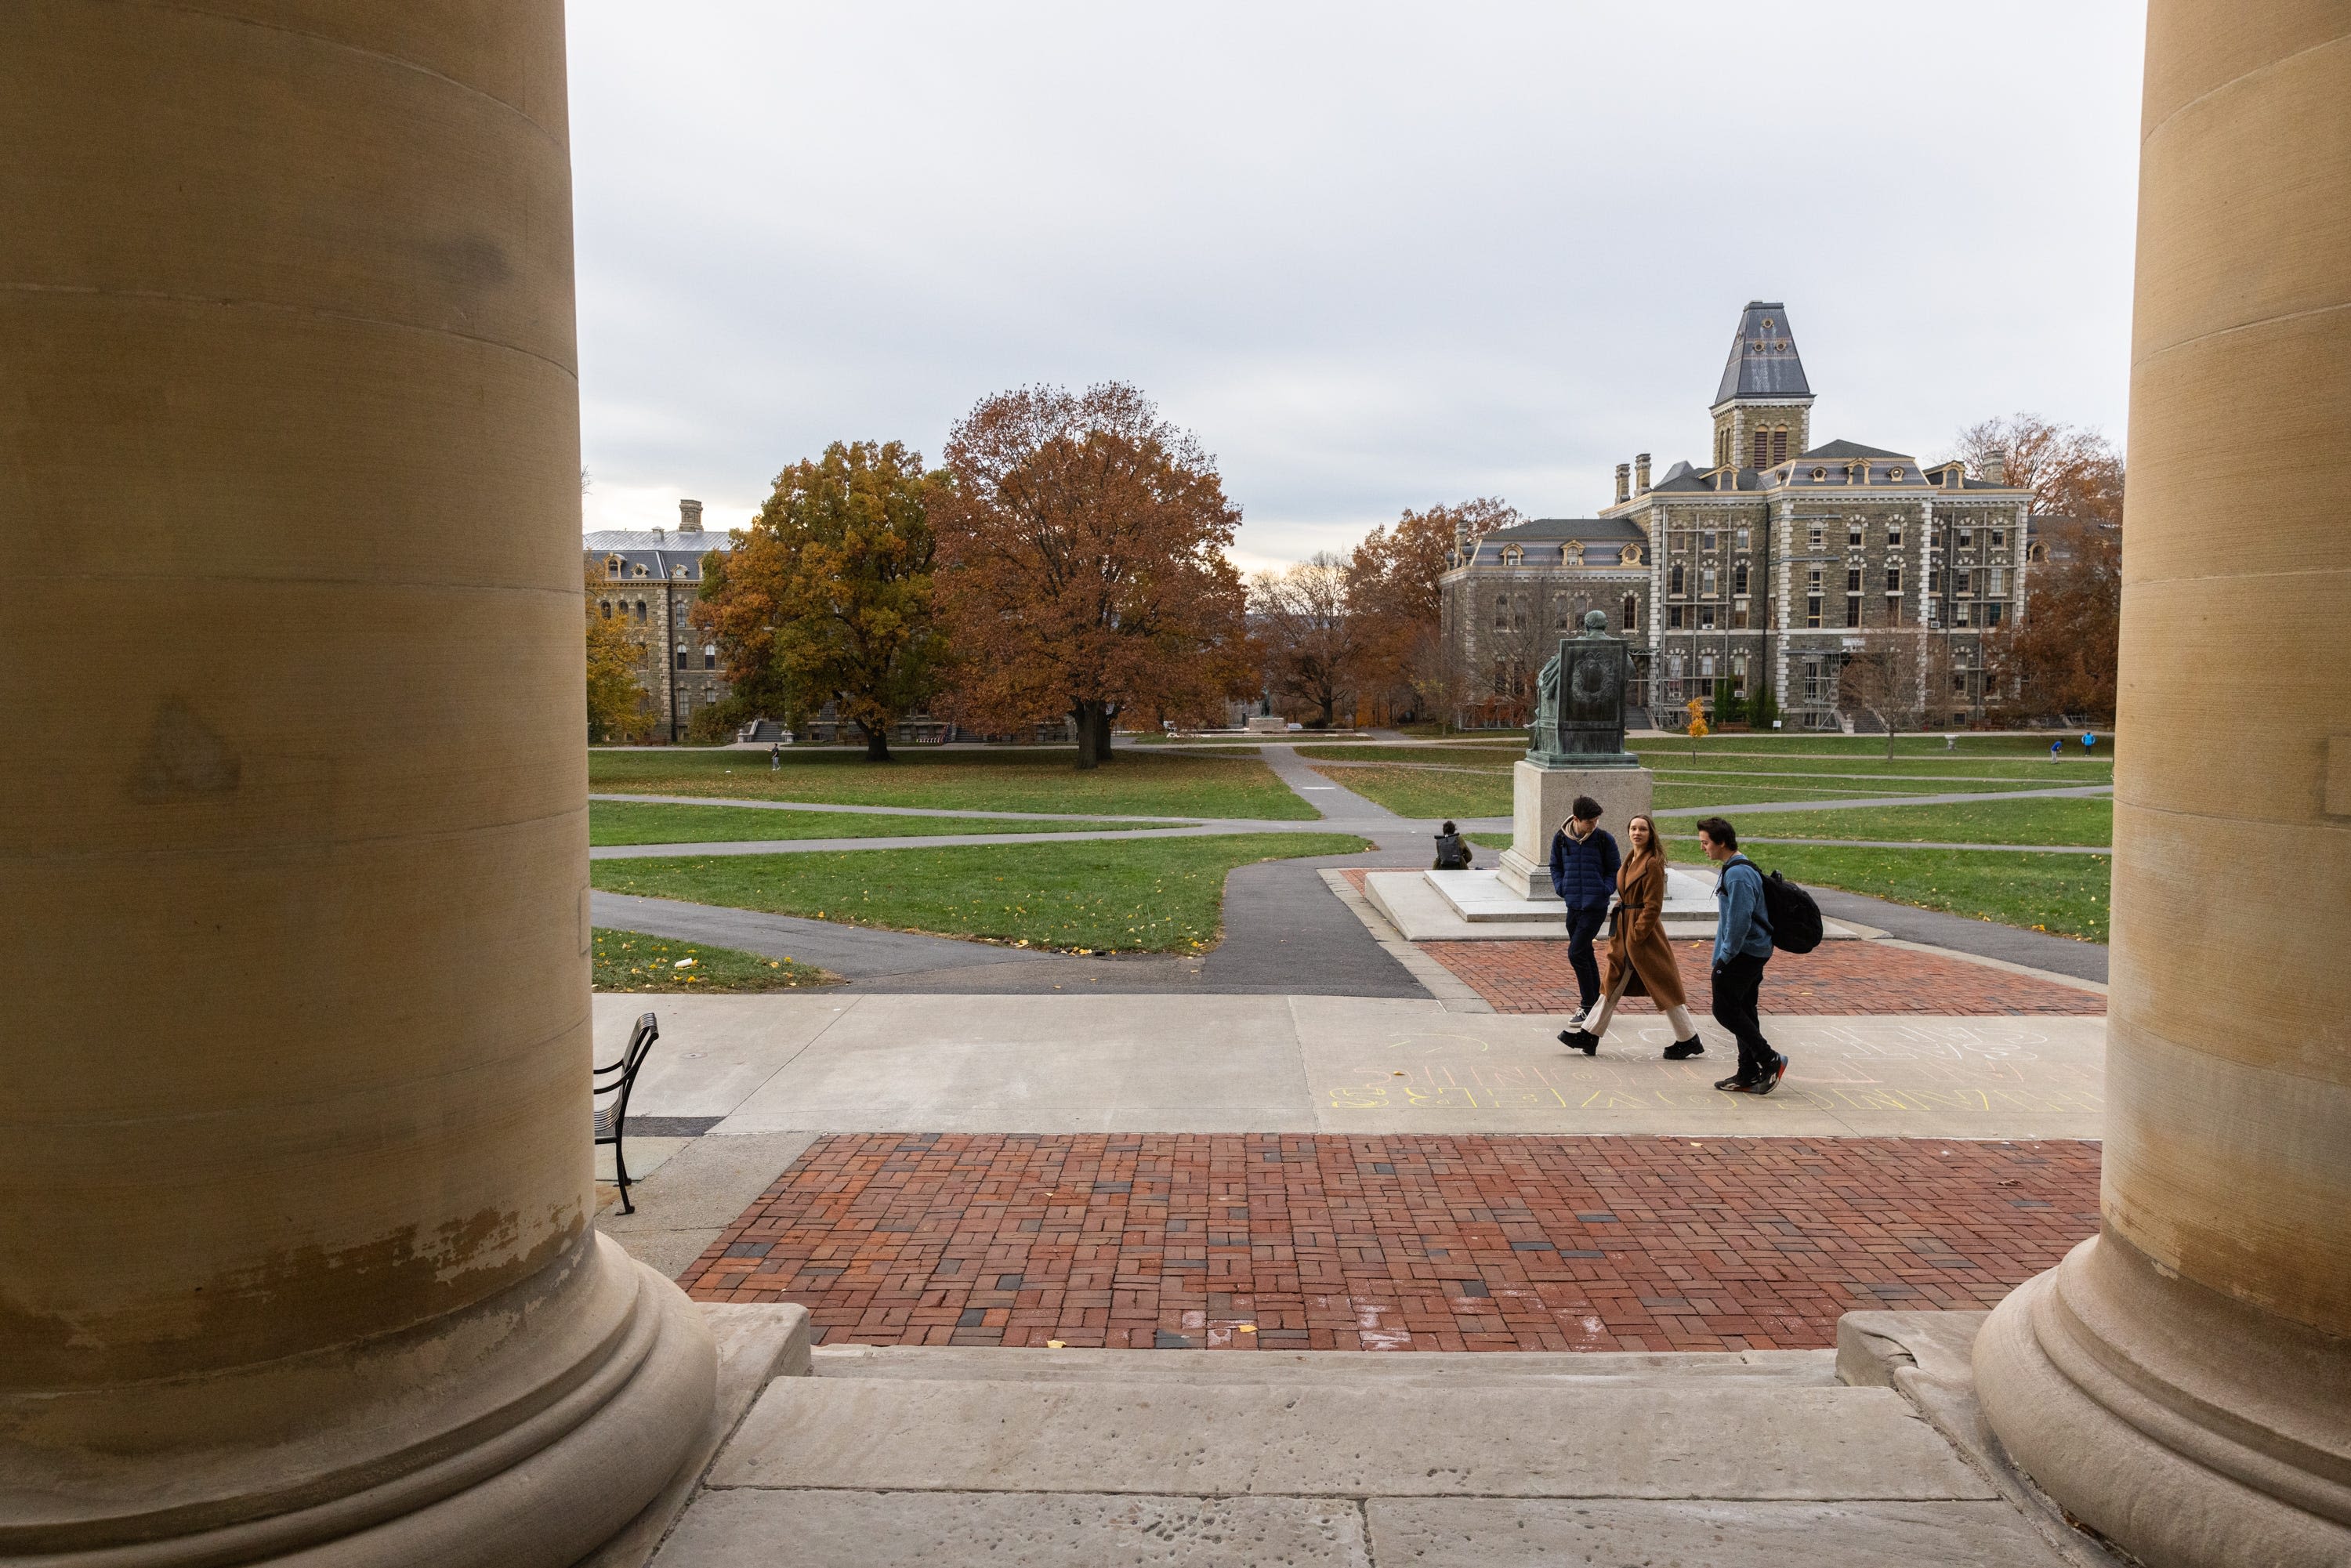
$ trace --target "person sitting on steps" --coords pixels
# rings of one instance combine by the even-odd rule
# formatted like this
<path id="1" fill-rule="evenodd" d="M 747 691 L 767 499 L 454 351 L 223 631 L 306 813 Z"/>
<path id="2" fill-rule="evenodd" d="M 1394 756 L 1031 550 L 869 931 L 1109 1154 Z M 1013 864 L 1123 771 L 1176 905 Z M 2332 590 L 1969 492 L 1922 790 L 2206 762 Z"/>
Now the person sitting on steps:
<path id="1" fill-rule="evenodd" d="M 1550 846 L 1550 877 L 1555 892 L 1564 902 L 1569 959 L 1577 981 L 1581 1004 L 1570 1025 L 1578 1027 L 1599 1000 L 1602 987 L 1593 943 L 1605 919 L 1622 862 L 1614 837 L 1596 826 L 1603 808 L 1591 797 L 1579 795 L 1571 805 L 1571 820 L 1556 831 Z"/>
<path id="2" fill-rule="evenodd" d="M 1702 1054 L 1705 1047 L 1686 1005 L 1686 997 L 1675 955 L 1663 929 L 1662 915 L 1667 877 L 1667 852 L 1653 820 L 1645 813 L 1633 816 L 1628 822 L 1629 852 L 1617 876 L 1618 904 L 1611 937 L 1602 1000 L 1589 1022 L 1562 1030 L 1558 1038 L 1568 1046 L 1593 1056 L 1623 996 L 1646 994 L 1665 1014 L 1676 1037 L 1662 1053 L 1667 1060 L 1683 1060 Z"/>
<path id="3" fill-rule="evenodd" d="M 1469 846 L 1458 832 L 1455 821 L 1448 820 L 1443 822 L 1441 832 L 1436 838 L 1437 853 L 1433 870 L 1465 870 L 1472 868 L 1473 861 Z"/>

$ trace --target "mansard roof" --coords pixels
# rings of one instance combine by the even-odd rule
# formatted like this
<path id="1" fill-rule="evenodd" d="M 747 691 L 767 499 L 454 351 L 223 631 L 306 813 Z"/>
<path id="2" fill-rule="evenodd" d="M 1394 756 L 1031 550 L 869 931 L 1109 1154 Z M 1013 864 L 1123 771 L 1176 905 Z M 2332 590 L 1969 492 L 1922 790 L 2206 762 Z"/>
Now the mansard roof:
<path id="1" fill-rule="evenodd" d="M 1747 398 L 1809 398 L 1813 395 L 1782 302 L 1750 301 L 1743 312 L 1713 406 L 1718 408 L 1727 402 Z"/>
<path id="2" fill-rule="evenodd" d="M 1797 455 L 1797 460 L 1820 459 L 1831 460 L 1879 459 L 1915 461 L 1908 454 L 1880 449 L 1840 439 Z"/>
<path id="3" fill-rule="evenodd" d="M 663 530 L 601 530 L 583 534 L 583 549 L 589 556 L 606 560 L 617 556 L 623 561 L 622 575 L 612 581 L 646 580 L 702 580 L 702 558 L 708 552 L 730 549 L 734 538 L 727 532 L 691 532 Z M 643 580 L 637 576 L 637 567 L 645 569 Z"/>
<path id="4" fill-rule="evenodd" d="M 1643 532 L 1627 518 L 1539 518 L 1509 528 L 1494 529 L 1480 538 L 1483 541 L 1519 542 L 1552 541 L 1578 538 L 1595 543 L 1645 538 Z"/>

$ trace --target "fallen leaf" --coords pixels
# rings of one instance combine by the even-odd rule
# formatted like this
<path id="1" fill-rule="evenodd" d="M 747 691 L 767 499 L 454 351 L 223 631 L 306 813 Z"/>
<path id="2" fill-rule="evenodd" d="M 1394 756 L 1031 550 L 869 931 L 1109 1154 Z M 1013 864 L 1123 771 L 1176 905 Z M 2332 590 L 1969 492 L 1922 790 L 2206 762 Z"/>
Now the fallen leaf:
<path id="1" fill-rule="evenodd" d="M 1046 1342 L 1048 1348 L 1066 1348 L 1066 1342 L 1057 1339 L 1052 1339 Z"/>

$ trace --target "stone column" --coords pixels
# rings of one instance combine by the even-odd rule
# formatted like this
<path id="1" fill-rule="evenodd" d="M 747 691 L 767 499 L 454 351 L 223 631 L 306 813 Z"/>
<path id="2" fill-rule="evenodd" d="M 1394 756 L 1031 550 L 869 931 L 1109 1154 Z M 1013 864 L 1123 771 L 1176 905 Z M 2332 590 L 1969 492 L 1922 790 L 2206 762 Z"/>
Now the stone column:
<path id="1" fill-rule="evenodd" d="M 1985 1412 L 2013 1458 L 2060 1503 L 2151 1565 L 2351 1562 L 2351 1032 L 2342 988 L 2351 940 L 2351 743 L 2328 744 L 2351 727 L 2351 10 L 2337 0 L 2154 0 L 2148 24 L 2126 523 L 2106 1136 L 2100 1235 L 2002 1302 L 1979 1339 L 1975 1364 Z"/>
<path id="2" fill-rule="evenodd" d="M 593 1233 L 588 1081 L 590 1054 L 577 411 L 562 8 L 558 0 L 47 2 L 0 7 L 0 510 L 11 551 L 0 742 L 0 1558 L 51 1563 L 569 1564 L 636 1513 L 675 1469 L 709 1414 L 715 1357 L 691 1304 Z"/>

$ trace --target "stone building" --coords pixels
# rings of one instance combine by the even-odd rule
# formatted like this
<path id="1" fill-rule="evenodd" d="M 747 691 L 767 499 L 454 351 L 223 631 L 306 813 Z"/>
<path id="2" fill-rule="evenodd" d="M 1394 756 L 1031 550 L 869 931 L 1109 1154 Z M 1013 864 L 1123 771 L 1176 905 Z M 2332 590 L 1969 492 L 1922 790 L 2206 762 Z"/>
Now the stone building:
<path id="1" fill-rule="evenodd" d="M 681 499 L 678 530 L 606 530 L 584 534 L 584 564 L 598 613 L 627 622 L 632 640 L 649 652 L 639 673 L 652 703 L 656 732 L 674 741 L 684 739 L 694 714 L 729 694 L 716 643 L 692 625 L 691 612 L 702 584 L 704 556 L 730 548 L 732 535 L 705 532 L 700 500 Z"/>
<path id="2" fill-rule="evenodd" d="M 1758 300 L 1746 307 L 1711 408 L 1710 464 L 1675 463 L 1653 482 L 1649 454 L 1617 467 L 1614 499 L 1589 522 L 1541 521 L 1464 542 L 1442 583 L 1456 653 L 1492 686 L 1499 622 L 1519 635 L 1518 596 L 1532 592 L 1608 610 L 1612 629 L 1634 635 L 1648 706 L 1661 727 L 1679 727 L 1693 697 L 1712 712 L 1719 693 L 1750 703 L 1768 686 L 1788 728 L 1837 729 L 1851 724 L 1862 705 L 1849 670 L 1859 654 L 1881 689 L 1870 695 L 1918 725 L 1968 724 L 1984 712 L 1984 633 L 2014 619 L 2030 572 L 2029 492 L 1994 476 L 1969 479 L 1956 462 L 1924 465 L 1914 456 L 1843 439 L 1813 444 L 1813 392 L 1782 304 Z M 1567 546 L 1583 545 L 1582 562 L 1570 563 Z"/>
<path id="3" fill-rule="evenodd" d="M 1630 518 L 1541 518 L 1477 536 L 1457 533 L 1449 569 L 1440 580 L 1443 625 L 1464 690 L 1462 718 L 1470 722 L 1519 723 L 1533 678 L 1562 636 L 1575 635 L 1589 610 L 1605 612 L 1611 632 L 1638 636 L 1649 620 L 1649 577 L 1646 537 Z"/>

